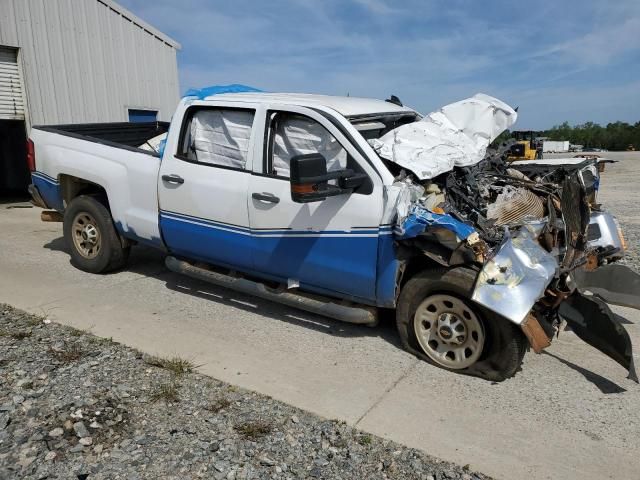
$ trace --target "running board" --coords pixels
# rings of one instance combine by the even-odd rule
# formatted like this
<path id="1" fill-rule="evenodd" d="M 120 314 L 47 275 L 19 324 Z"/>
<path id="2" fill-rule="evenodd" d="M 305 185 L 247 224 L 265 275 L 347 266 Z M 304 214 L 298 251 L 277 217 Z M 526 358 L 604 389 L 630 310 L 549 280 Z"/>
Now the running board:
<path id="1" fill-rule="evenodd" d="M 290 292 L 285 290 L 278 290 L 268 287 L 262 283 L 257 282 L 240 277 L 236 277 L 201 268 L 185 261 L 179 260 L 172 256 L 168 256 L 164 262 L 169 270 L 200 280 L 247 294 L 338 320 L 350 323 L 371 326 L 375 326 L 378 320 L 376 308 L 367 306 L 358 307 L 335 304 L 332 299 L 316 296 L 308 296 Z"/>

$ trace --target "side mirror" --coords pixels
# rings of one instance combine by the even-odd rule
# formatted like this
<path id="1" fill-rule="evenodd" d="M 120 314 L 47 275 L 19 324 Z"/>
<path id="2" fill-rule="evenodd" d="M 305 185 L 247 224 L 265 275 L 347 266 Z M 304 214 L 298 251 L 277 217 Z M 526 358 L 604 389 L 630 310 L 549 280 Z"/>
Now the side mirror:
<path id="1" fill-rule="evenodd" d="M 293 156 L 290 161 L 290 180 L 292 201 L 299 203 L 306 203 L 325 200 L 327 197 L 350 193 L 365 182 L 368 177 L 364 174 L 356 174 L 350 169 L 341 170 L 327 173 L 326 160 L 322 154 L 318 153 Z M 328 184 L 328 180 L 338 180 L 337 185 Z"/>

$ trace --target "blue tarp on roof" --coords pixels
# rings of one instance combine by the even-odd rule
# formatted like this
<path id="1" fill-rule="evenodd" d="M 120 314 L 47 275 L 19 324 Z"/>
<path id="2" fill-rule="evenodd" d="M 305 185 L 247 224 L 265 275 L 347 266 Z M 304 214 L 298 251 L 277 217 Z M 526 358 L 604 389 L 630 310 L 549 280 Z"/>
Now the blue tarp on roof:
<path id="1" fill-rule="evenodd" d="M 209 96 L 226 93 L 262 92 L 262 90 L 249 86 L 238 84 L 231 84 L 229 85 L 218 85 L 206 87 L 199 89 L 190 89 L 185 93 L 184 97 L 195 97 L 201 100 Z"/>

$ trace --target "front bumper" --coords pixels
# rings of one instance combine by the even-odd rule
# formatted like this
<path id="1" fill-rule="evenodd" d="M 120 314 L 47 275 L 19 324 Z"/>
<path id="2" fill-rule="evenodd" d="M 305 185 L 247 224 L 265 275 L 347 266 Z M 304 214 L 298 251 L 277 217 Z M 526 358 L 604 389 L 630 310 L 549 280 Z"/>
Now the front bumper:
<path id="1" fill-rule="evenodd" d="M 519 325 L 523 322 L 534 305 L 543 295 L 546 288 L 555 276 L 558 269 L 556 258 L 541 247 L 536 240 L 535 234 L 525 226 L 512 238 L 507 231 L 505 237 L 495 256 L 486 262 L 478 276 L 472 297 L 475 302 Z"/>
<path id="2" fill-rule="evenodd" d="M 525 225 L 512 239 L 507 233 L 503 242 L 495 255 L 487 261 L 478 275 L 472 297 L 475 302 L 502 316 L 521 327 L 537 354 L 550 343 L 550 333 L 540 329 L 532 309 L 540 302 L 536 311 L 544 311 L 550 324 L 557 325 L 559 320 L 564 320 L 579 338 L 608 356 L 628 370 L 630 379 L 638 381 L 632 353 L 632 343 L 620 316 L 611 311 L 606 302 L 640 309 L 640 275 L 627 267 L 617 264 L 608 264 L 589 270 L 583 266 L 572 271 L 568 281 L 568 290 L 555 295 L 547 290 L 559 271 L 559 264 L 555 257 L 538 244 L 536 232 Z M 604 212 L 597 212 L 592 217 L 592 225 L 598 225 L 599 235 L 589 240 L 588 249 L 605 252 L 604 261 L 614 261 L 624 255 L 624 243 L 614 217 Z"/>
<path id="3" fill-rule="evenodd" d="M 611 213 L 600 211 L 591 212 L 590 220 L 587 232 L 587 244 L 589 248 L 612 252 L 604 257 L 609 260 L 617 260 L 624 257 L 625 243 L 616 219 Z"/>

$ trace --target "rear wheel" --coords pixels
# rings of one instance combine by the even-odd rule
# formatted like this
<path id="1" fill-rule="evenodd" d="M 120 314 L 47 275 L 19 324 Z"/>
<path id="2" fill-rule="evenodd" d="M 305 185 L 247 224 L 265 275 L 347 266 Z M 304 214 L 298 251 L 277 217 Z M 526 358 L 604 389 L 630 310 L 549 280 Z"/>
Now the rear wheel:
<path id="1" fill-rule="evenodd" d="M 71 255 L 73 265 L 82 270 L 92 273 L 104 273 L 122 267 L 128 259 L 130 247 L 123 247 L 114 225 L 109 210 L 102 203 L 92 196 L 79 196 L 72 200 L 65 210 L 63 230 L 65 239 Z"/>
<path id="2" fill-rule="evenodd" d="M 396 312 L 396 323 L 404 347 L 413 354 L 439 367 L 495 381 L 501 381 L 514 375 L 520 367 L 527 345 L 526 340 L 518 326 L 470 301 L 476 273 L 468 268 L 426 270 L 420 273 L 406 283 L 400 295 Z"/>

